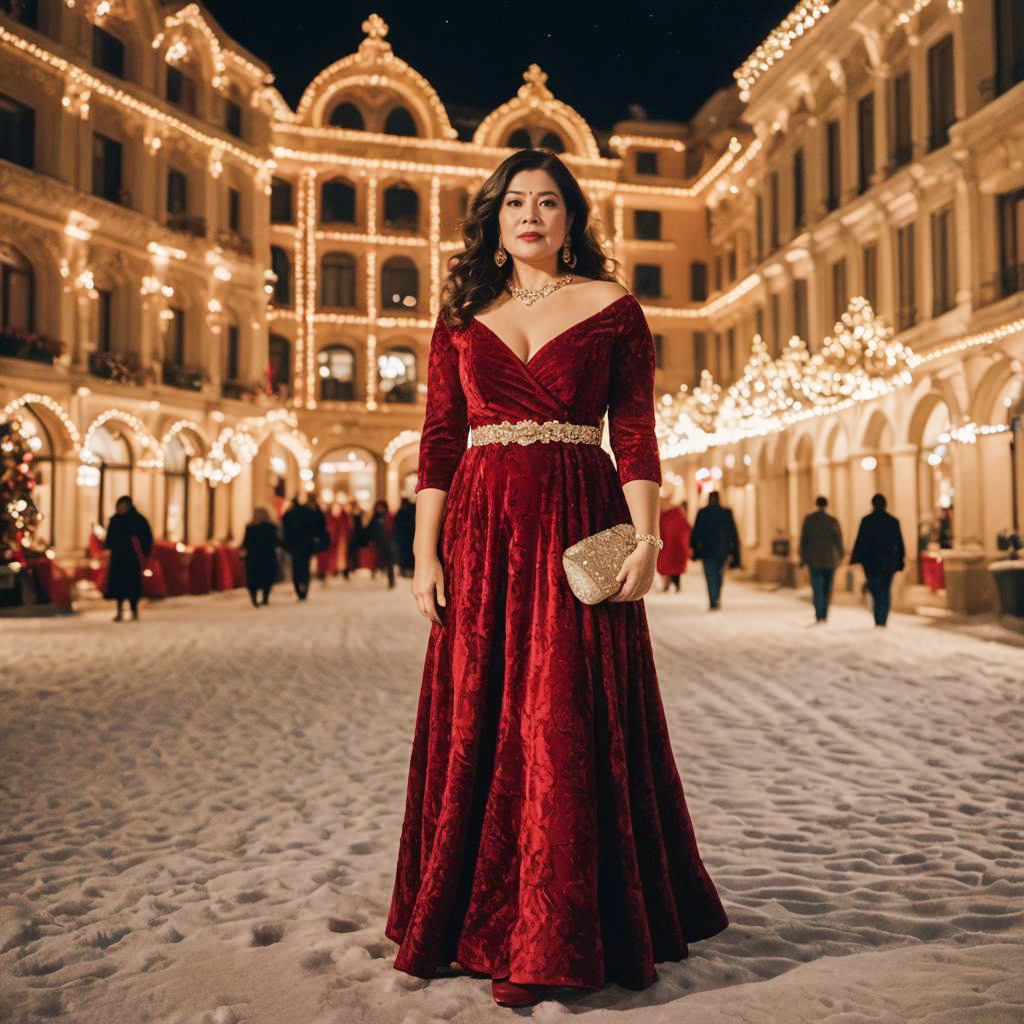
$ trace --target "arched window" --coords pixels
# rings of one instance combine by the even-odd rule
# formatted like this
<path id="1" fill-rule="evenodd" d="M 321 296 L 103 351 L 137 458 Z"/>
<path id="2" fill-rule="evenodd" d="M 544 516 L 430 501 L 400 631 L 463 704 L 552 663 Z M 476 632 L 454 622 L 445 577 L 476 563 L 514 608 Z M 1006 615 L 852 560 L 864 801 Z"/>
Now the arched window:
<path id="1" fill-rule="evenodd" d="M 419 197 L 415 190 L 406 184 L 401 183 L 387 187 L 384 192 L 384 202 L 383 227 L 415 233 L 418 229 L 419 209 Z"/>
<path id="2" fill-rule="evenodd" d="M 174 436 L 163 447 L 165 490 L 164 513 L 164 537 L 170 541 L 188 543 L 189 501 L 189 456 L 183 443 L 179 436 Z"/>
<path id="3" fill-rule="evenodd" d="M 279 246 L 271 246 L 271 269 L 277 279 L 274 285 L 273 298 L 274 305 L 289 305 L 291 301 L 291 285 L 290 281 L 291 273 L 290 259 L 286 251 Z"/>
<path id="4" fill-rule="evenodd" d="M 132 494 L 132 471 L 133 461 L 131 448 L 125 435 L 112 423 L 94 430 L 90 448 L 100 461 L 100 472 L 97 521 L 102 526 L 116 510 L 116 502 L 119 497 Z"/>
<path id="5" fill-rule="evenodd" d="M 353 103 L 346 101 L 337 105 L 332 111 L 329 118 L 329 125 L 350 130 L 365 130 L 365 123 L 361 112 Z"/>
<path id="6" fill-rule="evenodd" d="M 414 137 L 418 135 L 416 124 L 411 114 L 405 107 L 400 106 L 393 109 L 387 116 L 384 126 L 385 134 Z"/>
<path id="7" fill-rule="evenodd" d="M 34 301 L 35 285 L 33 269 L 23 255 L 16 249 L 0 241 L 0 327 L 7 329 L 17 329 L 31 331 L 35 329 Z"/>
<path id="8" fill-rule="evenodd" d="M 412 350 L 403 346 L 397 346 L 378 355 L 378 373 L 379 387 L 386 402 L 415 403 L 417 396 L 416 367 L 416 355 Z"/>
<path id="9" fill-rule="evenodd" d="M 335 178 L 324 183 L 322 187 L 321 206 L 321 222 L 326 224 L 331 223 L 345 223 L 354 224 L 356 219 L 355 212 L 356 193 L 354 185 L 350 182 L 343 178 Z"/>
<path id="10" fill-rule="evenodd" d="M 56 503 L 56 466 L 57 458 L 52 435 L 42 415 L 36 415 L 31 406 L 27 405 L 19 409 L 17 414 L 22 424 L 21 432 L 33 454 L 31 467 L 34 480 L 33 499 L 41 517 L 36 530 L 36 536 L 50 544 L 55 543 Z"/>
<path id="11" fill-rule="evenodd" d="M 520 128 L 512 131 L 508 136 L 506 142 L 506 147 L 517 149 L 526 149 L 531 148 L 532 144 L 529 133 L 526 129 Z"/>
<path id="12" fill-rule="evenodd" d="M 564 142 L 559 134 L 553 131 L 549 131 L 544 134 L 539 143 L 538 148 L 548 150 L 557 153 L 564 152 L 565 148 Z"/>
<path id="13" fill-rule="evenodd" d="M 329 307 L 353 308 L 356 304 L 356 258 L 348 253 L 334 252 L 323 255 L 321 266 L 321 306 Z"/>
<path id="14" fill-rule="evenodd" d="M 323 348 L 318 354 L 318 373 L 320 384 L 320 400 L 325 401 L 352 401 L 355 396 L 355 357 L 351 348 L 343 345 L 333 345 Z"/>
<path id="15" fill-rule="evenodd" d="M 417 269 L 412 260 L 403 256 L 395 256 L 383 263 L 381 296 L 383 309 L 403 311 L 414 311 L 418 305 L 419 282 Z"/>
<path id="16" fill-rule="evenodd" d="M 277 397 L 283 399 L 289 397 L 291 377 L 291 344 L 289 340 L 282 336 L 272 334 L 269 338 L 268 352 L 269 360 L 269 382 L 272 393 Z"/>

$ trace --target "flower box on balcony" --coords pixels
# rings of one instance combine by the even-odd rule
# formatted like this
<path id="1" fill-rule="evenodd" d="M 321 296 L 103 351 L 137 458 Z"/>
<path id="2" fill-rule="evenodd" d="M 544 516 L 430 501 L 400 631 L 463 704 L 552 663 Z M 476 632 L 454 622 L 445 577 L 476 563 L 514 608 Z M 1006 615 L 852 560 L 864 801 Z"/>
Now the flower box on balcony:
<path id="1" fill-rule="evenodd" d="M 53 364 L 63 353 L 65 347 L 62 342 L 33 332 L 11 327 L 2 327 L 0 331 L 0 356 Z"/>
<path id="2" fill-rule="evenodd" d="M 133 357 L 120 356 L 114 353 L 97 351 L 90 353 L 88 359 L 89 370 L 92 375 L 112 382 L 132 385 L 143 383 L 143 374 Z"/>

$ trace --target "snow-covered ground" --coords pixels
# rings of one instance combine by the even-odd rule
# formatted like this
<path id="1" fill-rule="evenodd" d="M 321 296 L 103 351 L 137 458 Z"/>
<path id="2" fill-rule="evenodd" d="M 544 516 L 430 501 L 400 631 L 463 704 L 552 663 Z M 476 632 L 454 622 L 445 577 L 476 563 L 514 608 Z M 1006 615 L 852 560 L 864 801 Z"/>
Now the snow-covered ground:
<path id="1" fill-rule="evenodd" d="M 269 608 L 253 610 L 241 592 L 145 606 L 140 624 L 113 624 L 108 607 L 68 619 L 0 621 L 0 1020 L 13 1024 L 57 1018 L 80 1024 L 414 1024 L 510 1020 L 518 1013 L 493 1006 L 487 981 L 457 975 L 425 983 L 392 970 L 394 946 L 384 937 L 415 705 L 428 624 L 416 612 L 405 579 L 390 593 L 381 580 L 318 587 L 304 606 L 281 586 Z M 617 989 L 549 1002 L 517 1014 L 548 1022 L 585 1012 L 589 1021 L 700 1024 L 796 1022 L 1016 1022 L 1024 1020 L 1023 652 L 897 615 L 883 632 L 861 608 L 836 608 L 827 627 L 813 627 L 808 603 L 727 582 L 722 612 L 707 613 L 698 576 L 690 573 L 682 595 L 655 593 L 646 598 L 667 717 L 703 854 L 732 918 L 728 931 L 693 948 L 689 961 L 661 965 L 659 983 L 641 994 Z"/>

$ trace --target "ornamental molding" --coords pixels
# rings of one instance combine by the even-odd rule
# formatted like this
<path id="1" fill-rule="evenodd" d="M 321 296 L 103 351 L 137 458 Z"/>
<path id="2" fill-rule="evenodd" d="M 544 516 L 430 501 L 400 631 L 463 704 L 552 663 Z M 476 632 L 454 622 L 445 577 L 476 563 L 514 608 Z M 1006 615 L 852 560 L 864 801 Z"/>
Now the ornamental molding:
<path id="1" fill-rule="evenodd" d="M 373 13 L 361 25 L 366 34 L 357 51 L 331 64 L 317 75 L 307 87 L 300 100 L 295 119 L 309 125 L 324 125 L 327 106 L 340 94 L 356 85 L 395 92 L 413 105 L 429 135 L 445 139 L 457 139 L 457 134 L 437 93 L 427 79 L 396 55 L 386 37 L 389 27 L 379 15 Z"/>
<path id="2" fill-rule="evenodd" d="M 575 109 L 556 99 L 546 83 L 549 76 L 534 62 L 523 74 L 524 84 L 519 88 L 515 97 L 493 111 L 477 127 L 473 139 L 473 145 L 501 148 L 506 133 L 521 122 L 530 123 L 538 121 L 547 122 L 567 135 L 568 148 L 576 155 L 593 160 L 600 160 L 599 148 L 590 126 Z"/>

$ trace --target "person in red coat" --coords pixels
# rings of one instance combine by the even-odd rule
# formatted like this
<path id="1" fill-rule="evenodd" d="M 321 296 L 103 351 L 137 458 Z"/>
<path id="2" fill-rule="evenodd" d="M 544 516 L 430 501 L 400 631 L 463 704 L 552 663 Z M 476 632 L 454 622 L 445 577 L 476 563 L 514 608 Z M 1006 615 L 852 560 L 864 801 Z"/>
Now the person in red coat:
<path id="1" fill-rule="evenodd" d="M 680 507 L 666 503 L 661 512 L 660 519 L 660 535 L 664 545 L 658 556 L 656 570 L 664 579 L 662 590 L 667 591 L 671 583 L 679 593 L 680 588 L 680 577 L 686 570 L 689 558 L 691 527 L 687 517 L 687 504 L 684 500 Z"/>
<path id="2" fill-rule="evenodd" d="M 339 547 L 344 529 L 343 510 L 338 503 L 334 502 L 329 507 L 325 514 L 329 544 L 328 548 L 316 555 L 318 578 L 322 581 L 326 581 L 327 576 L 334 576 L 338 575 Z"/>

